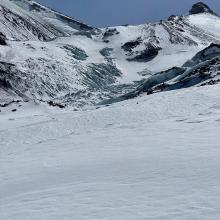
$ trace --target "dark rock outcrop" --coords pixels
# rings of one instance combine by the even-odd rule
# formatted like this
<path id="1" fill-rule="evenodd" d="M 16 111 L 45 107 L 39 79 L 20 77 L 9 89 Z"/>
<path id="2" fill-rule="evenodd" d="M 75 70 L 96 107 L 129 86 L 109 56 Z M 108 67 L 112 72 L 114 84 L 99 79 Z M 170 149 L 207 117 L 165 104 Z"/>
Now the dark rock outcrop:
<path id="1" fill-rule="evenodd" d="M 26 76 L 27 75 L 23 72 L 19 71 L 15 65 L 1 61 L 0 62 L 0 89 L 4 89 L 6 91 L 10 91 L 16 94 L 17 94 L 17 96 L 21 97 L 26 100 L 26 96 L 24 95 L 27 89 L 27 87 L 26 83 L 24 79 Z"/>
<path id="2" fill-rule="evenodd" d="M 194 4 L 189 12 L 189 14 L 193 15 L 192 14 L 208 13 L 215 14 L 215 12 L 210 9 L 209 6 L 208 6 L 202 2 L 197 2 L 199 3 Z"/>
<path id="3" fill-rule="evenodd" d="M 177 16 L 175 15 L 171 15 L 170 17 L 169 15 L 168 21 L 174 21 Z"/>
<path id="4" fill-rule="evenodd" d="M 7 45 L 6 40 L 6 36 L 0 32 L 0 45 Z"/>
<path id="5" fill-rule="evenodd" d="M 160 47 L 154 45 L 149 43 L 146 47 L 146 49 L 136 56 L 132 58 L 128 58 L 127 60 L 129 61 L 144 62 L 148 62 L 154 59 L 158 54 L 161 49 Z"/>
<path id="6" fill-rule="evenodd" d="M 123 49 L 128 52 L 132 52 L 132 49 L 136 48 L 136 47 L 142 43 L 142 39 L 140 37 L 136 39 L 137 40 L 127 42 L 122 46 L 122 50 Z"/>
<path id="7" fill-rule="evenodd" d="M 74 58 L 75 59 L 83 61 L 87 59 L 88 57 L 88 56 L 85 51 L 79 48 L 75 47 L 71 45 L 64 45 L 63 48 L 67 51 L 68 55 Z"/>
<path id="8" fill-rule="evenodd" d="M 108 29 L 104 32 L 103 37 L 103 41 L 107 43 L 109 42 L 108 38 L 112 36 L 116 35 L 120 33 L 116 28 L 106 28 Z"/>

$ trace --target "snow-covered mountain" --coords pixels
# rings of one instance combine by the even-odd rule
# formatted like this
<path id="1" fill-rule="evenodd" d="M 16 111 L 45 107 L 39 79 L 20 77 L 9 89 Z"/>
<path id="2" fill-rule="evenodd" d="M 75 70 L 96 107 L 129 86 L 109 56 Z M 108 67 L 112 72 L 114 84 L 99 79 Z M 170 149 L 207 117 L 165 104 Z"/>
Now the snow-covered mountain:
<path id="1" fill-rule="evenodd" d="M 99 29 L 94 28 L 38 4 L 30 0 L 0 0 L 0 220 L 153 220 L 220 220 L 220 146 L 220 97 L 220 18 L 206 5 L 200 2 L 194 5 L 186 16 L 170 16 L 167 20 L 152 24 L 146 24 L 135 26 L 122 26 Z"/>
<path id="2" fill-rule="evenodd" d="M 77 31 L 93 31 L 93 28 L 85 24 L 79 22 L 59 13 L 45 7 L 41 5 L 36 2 L 28 0 L 2 0 L 1 3 L 0 17 L 1 17 L 0 27 L 3 34 L 7 35 L 8 39 L 15 40 L 38 40 L 48 41 L 53 39 L 57 37 L 65 36 L 69 36 L 73 33 Z"/>
<path id="3" fill-rule="evenodd" d="M 31 0 L 1 0 L 0 5 L 0 86 L 1 95 L 0 99 L 1 105 L 20 100 L 32 100 L 45 102 L 62 107 L 68 105 L 79 107 L 86 105 L 99 103 L 110 99 L 117 100 L 124 96 L 128 97 L 132 94 L 139 94 L 142 90 L 149 93 L 171 89 L 195 85 L 209 84 L 218 82 L 218 63 L 220 36 L 220 19 L 209 7 L 202 3 L 194 4 L 188 15 L 180 16 L 171 15 L 167 20 L 163 21 L 135 26 L 128 25 L 101 29 L 94 28 L 43 6 Z M 206 77 L 201 77 L 200 67 L 208 69 Z M 160 79 L 155 84 L 146 86 L 156 79 Z M 194 80 L 186 85 L 182 82 Z M 212 69 L 212 73 L 208 70 Z"/>

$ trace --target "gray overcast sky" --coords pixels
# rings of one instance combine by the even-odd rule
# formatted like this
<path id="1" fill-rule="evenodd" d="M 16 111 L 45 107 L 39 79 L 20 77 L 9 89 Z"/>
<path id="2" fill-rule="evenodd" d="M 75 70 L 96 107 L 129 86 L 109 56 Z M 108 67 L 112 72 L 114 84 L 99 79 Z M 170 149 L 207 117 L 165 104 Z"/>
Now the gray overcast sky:
<path id="1" fill-rule="evenodd" d="M 64 13 L 68 15 L 84 22 L 91 25 L 99 27 L 119 25 L 124 24 L 138 24 L 155 21 L 166 18 L 172 14 L 184 14 L 188 12 L 192 5 L 199 1 L 191 0 L 36 0 L 38 2 Z M 204 0 L 203 2 L 207 4 L 216 12 L 220 14 L 220 0 Z"/>

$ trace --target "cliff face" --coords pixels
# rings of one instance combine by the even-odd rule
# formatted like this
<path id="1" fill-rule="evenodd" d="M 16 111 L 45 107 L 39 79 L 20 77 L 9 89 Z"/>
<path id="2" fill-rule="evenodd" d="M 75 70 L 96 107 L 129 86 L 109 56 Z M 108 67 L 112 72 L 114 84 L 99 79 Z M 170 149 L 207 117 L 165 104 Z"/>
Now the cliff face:
<path id="1" fill-rule="evenodd" d="M 194 14 L 207 13 L 215 14 L 216 16 L 216 14 L 212 9 L 211 11 L 210 7 L 202 2 L 197 2 L 199 3 L 194 4 L 189 12 L 190 14 Z"/>

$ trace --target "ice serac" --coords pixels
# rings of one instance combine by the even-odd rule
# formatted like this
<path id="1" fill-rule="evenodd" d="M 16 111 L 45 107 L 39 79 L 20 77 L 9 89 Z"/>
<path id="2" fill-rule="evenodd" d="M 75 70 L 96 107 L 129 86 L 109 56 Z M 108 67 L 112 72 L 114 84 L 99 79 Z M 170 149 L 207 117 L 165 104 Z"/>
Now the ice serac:
<path id="1" fill-rule="evenodd" d="M 192 16 L 192 14 L 209 13 L 213 14 L 217 15 L 216 14 L 212 9 L 211 10 L 209 6 L 202 2 L 197 2 L 199 3 L 194 4 L 189 12 Z"/>
<path id="2" fill-rule="evenodd" d="M 160 72 L 155 74 L 139 84 L 136 89 L 128 93 L 118 97 L 101 102 L 100 104 L 110 104 L 122 101 L 136 97 L 145 92 L 148 95 L 155 93 L 186 88 L 194 86 L 200 86 L 218 84 L 220 81 L 220 45 L 215 44 L 211 44 L 210 46 L 199 52 L 190 60 L 185 63 L 182 67 L 174 67 L 165 71 Z"/>

